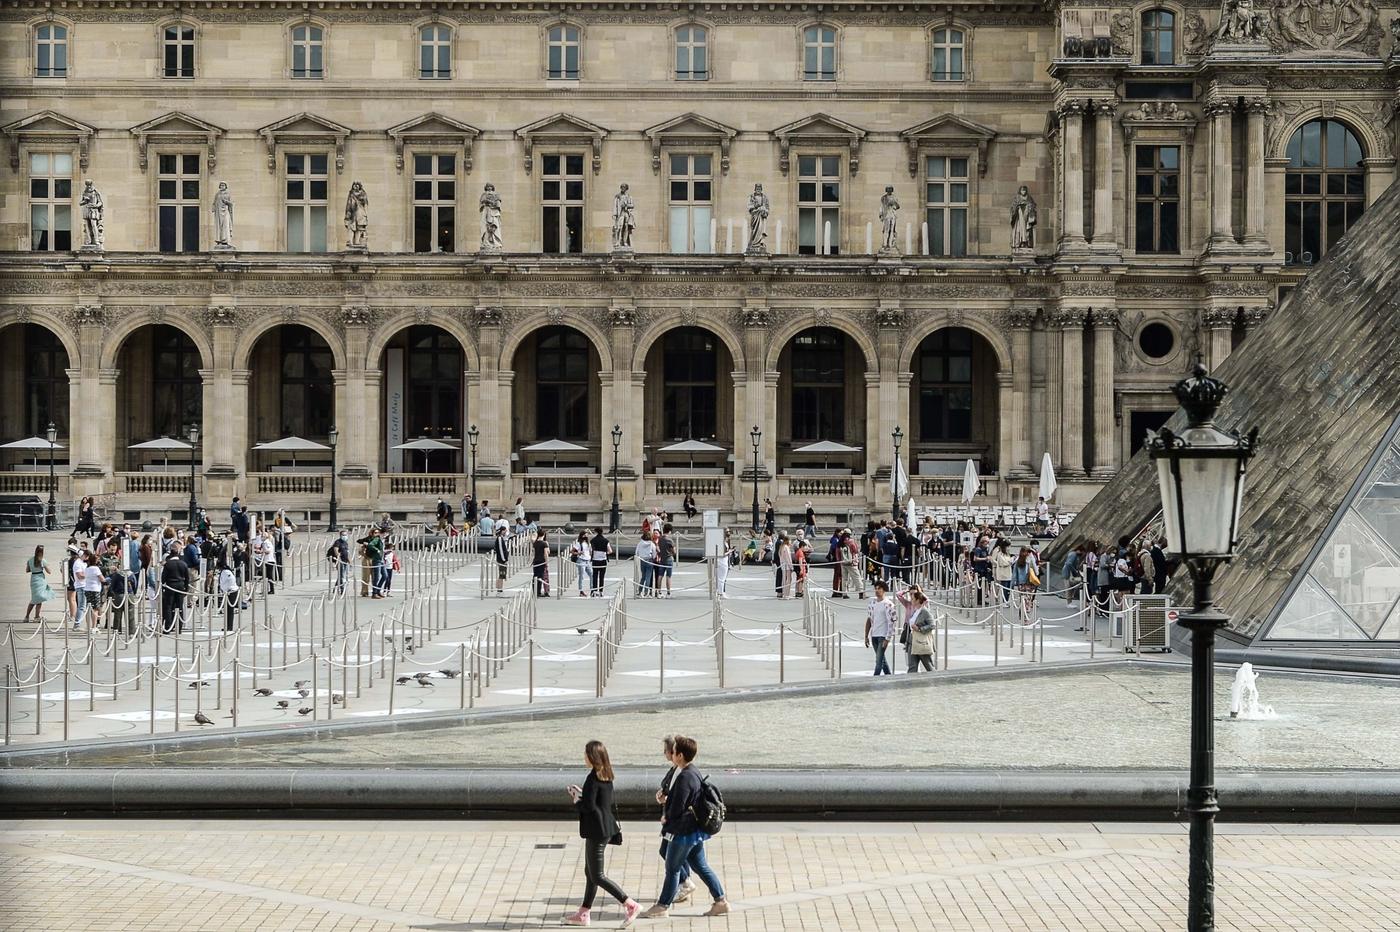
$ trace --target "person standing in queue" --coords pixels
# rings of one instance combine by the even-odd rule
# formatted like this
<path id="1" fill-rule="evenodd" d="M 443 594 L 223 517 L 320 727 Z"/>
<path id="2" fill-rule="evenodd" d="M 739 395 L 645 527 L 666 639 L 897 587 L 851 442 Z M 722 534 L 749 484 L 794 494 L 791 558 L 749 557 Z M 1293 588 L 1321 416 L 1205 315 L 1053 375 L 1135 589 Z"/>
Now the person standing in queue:
<path id="1" fill-rule="evenodd" d="M 874 676 L 893 675 L 885 654 L 888 644 L 895 634 L 898 624 L 896 604 L 888 595 L 887 585 L 882 579 L 874 583 L 874 598 L 870 600 L 868 615 L 865 626 L 865 645 L 868 649 L 873 646 L 875 657 Z"/>
<path id="2" fill-rule="evenodd" d="M 592 740 L 585 745 L 584 758 L 590 770 L 582 786 L 571 785 L 567 788 L 579 818 L 579 833 L 586 843 L 584 861 L 586 884 L 582 907 L 564 918 L 563 923 L 570 926 L 588 926 L 591 922 L 591 912 L 597 891 L 600 887 L 623 906 L 623 920 L 620 927 L 630 926 L 642 907 L 604 873 L 606 846 L 622 844 L 622 831 L 618 820 L 613 788 L 614 774 L 606 747 L 600 741 Z"/>
<path id="3" fill-rule="evenodd" d="M 605 577 L 609 558 L 613 552 L 609 539 L 605 536 L 601 527 L 595 529 L 595 534 L 590 543 L 592 568 L 592 581 L 591 596 L 596 597 L 602 597 L 604 593 Z"/>
<path id="4" fill-rule="evenodd" d="M 505 582 L 509 572 L 509 565 L 510 551 L 506 524 L 502 522 L 496 525 L 494 544 L 494 550 L 497 569 L 497 575 L 496 588 L 498 596 L 502 595 Z"/>

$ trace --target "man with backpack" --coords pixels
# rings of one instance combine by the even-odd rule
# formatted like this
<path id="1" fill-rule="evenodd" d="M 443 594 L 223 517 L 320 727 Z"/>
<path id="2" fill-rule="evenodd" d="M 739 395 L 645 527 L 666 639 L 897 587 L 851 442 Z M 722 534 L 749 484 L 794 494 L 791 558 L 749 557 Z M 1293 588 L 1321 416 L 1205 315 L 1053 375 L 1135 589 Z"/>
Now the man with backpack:
<path id="1" fill-rule="evenodd" d="M 683 866 L 688 865 L 707 887 L 714 899 L 712 906 L 704 915 L 708 917 L 727 915 L 730 910 L 721 882 L 706 860 L 704 843 L 722 828 L 725 812 L 723 800 L 717 788 L 691 766 L 698 752 L 698 744 L 693 738 L 678 735 L 674 739 L 674 753 L 670 756 L 675 772 L 665 796 L 663 835 L 667 842 L 664 883 L 658 902 L 639 917 L 646 919 L 666 918 L 679 892 Z"/>

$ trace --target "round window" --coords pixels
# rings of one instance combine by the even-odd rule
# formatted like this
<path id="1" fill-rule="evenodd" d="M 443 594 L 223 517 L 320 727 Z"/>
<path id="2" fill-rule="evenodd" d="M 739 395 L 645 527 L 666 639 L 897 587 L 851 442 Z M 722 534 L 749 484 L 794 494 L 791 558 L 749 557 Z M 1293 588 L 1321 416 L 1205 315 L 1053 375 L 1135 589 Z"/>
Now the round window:
<path id="1" fill-rule="evenodd" d="M 1162 323 L 1150 323 L 1141 329 L 1138 336 L 1138 344 L 1141 351 L 1144 355 L 1152 359 L 1163 359 L 1172 353 L 1175 342 L 1175 335 L 1170 327 Z"/>

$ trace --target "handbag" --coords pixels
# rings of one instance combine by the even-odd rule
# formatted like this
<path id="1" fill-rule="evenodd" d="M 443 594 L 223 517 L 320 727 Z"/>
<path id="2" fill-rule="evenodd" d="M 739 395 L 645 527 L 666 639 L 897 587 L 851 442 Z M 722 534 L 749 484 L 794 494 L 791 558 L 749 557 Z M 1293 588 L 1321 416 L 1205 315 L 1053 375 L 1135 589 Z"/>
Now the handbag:
<path id="1" fill-rule="evenodd" d="M 1028 567 L 1027 572 L 1027 581 L 1028 585 L 1039 588 L 1041 582 L 1033 567 Z"/>

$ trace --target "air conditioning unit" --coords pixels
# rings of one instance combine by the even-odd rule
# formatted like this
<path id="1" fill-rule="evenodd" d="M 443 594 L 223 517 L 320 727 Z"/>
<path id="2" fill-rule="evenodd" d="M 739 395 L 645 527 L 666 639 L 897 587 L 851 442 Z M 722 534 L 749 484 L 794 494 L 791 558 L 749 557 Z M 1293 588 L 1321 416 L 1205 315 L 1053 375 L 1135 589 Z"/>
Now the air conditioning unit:
<path id="1" fill-rule="evenodd" d="M 1128 597 L 1129 603 L 1137 608 L 1135 615 L 1122 615 L 1114 617 L 1131 619 L 1136 616 L 1136 624 L 1131 624 L 1124 640 L 1125 651 L 1151 651 L 1164 652 L 1170 650 L 1170 625 L 1176 622 L 1177 610 L 1170 606 L 1168 595 L 1133 595 Z"/>

